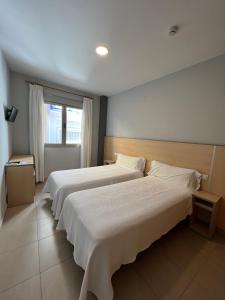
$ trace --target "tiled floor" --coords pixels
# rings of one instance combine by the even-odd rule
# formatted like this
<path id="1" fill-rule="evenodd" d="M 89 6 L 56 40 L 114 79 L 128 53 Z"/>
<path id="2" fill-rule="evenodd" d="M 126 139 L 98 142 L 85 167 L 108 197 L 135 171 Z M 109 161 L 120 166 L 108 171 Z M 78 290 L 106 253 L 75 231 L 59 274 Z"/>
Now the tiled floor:
<path id="1" fill-rule="evenodd" d="M 34 204 L 8 209 L 4 223 L 0 231 L 0 300 L 74 300 L 78 299 L 83 275 L 83 271 L 75 263 L 72 256 L 73 248 L 66 240 L 64 233 L 55 231 L 55 224 L 50 211 L 50 202 L 45 195 L 41 194 L 42 186 L 38 185 Z M 212 241 L 208 241 L 189 230 L 185 224 L 180 224 L 168 234 L 153 244 L 150 248 L 139 255 L 135 263 L 122 267 L 113 277 L 114 295 L 116 300 L 150 300 L 154 299 L 215 300 L 225 300 L 225 236 L 217 234 Z M 89 300 L 97 299 L 90 292 Z"/>

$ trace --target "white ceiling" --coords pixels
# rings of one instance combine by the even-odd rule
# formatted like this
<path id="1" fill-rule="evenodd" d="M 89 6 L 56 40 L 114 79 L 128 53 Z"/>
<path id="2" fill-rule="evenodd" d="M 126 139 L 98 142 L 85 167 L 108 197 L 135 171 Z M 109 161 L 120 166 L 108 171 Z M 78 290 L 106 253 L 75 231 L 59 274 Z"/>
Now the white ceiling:
<path id="1" fill-rule="evenodd" d="M 166 75 L 218 55 L 225 53 L 225 0 L 37 0 L 0 0 L 0 46 L 5 53 L 11 69 L 23 73 L 68 86 L 100 94 L 111 95 Z M 109 56 L 104 58 L 98 57 L 95 53 L 95 46 L 103 43 L 109 47 Z M 175 37 L 168 36 L 168 28 L 177 23 L 181 29 Z"/>

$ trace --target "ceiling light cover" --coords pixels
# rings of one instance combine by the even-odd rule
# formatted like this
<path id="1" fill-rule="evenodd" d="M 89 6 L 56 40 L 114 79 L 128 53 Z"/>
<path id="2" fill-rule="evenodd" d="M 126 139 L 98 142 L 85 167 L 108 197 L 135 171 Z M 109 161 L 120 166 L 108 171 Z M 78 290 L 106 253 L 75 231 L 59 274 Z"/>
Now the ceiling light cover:
<path id="1" fill-rule="evenodd" d="M 108 49 L 104 46 L 98 46 L 96 49 L 96 53 L 101 56 L 105 56 L 108 55 Z"/>
<path id="2" fill-rule="evenodd" d="M 172 26 L 169 30 L 169 35 L 173 36 L 177 34 L 177 32 L 179 29 L 180 28 L 176 25 Z"/>

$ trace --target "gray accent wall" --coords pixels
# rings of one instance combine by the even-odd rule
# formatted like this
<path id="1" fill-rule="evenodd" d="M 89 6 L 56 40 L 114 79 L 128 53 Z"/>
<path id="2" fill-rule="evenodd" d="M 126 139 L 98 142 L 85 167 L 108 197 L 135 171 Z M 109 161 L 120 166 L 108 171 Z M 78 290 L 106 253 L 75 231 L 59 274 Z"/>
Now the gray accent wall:
<path id="1" fill-rule="evenodd" d="M 99 121 L 99 125 L 98 144 L 98 156 L 97 163 L 98 165 L 102 165 L 103 164 L 104 152 L 104 138 L 106 134 L 107 116 L 107 112 L 108 98 L 109 97 L 101 95 L 103 96 L 100 96 L 100 104 Z"/>
<path id="2" fill-rule="evenodd" d="M 0 226 L 3 220 L 7 205 L 6 204 L 6 196 L 5 179 L 5 175 L 4 168 L 5 164 L 8 160 L 11 154 L 11 129 L 13 125 L 5 120 L 5 108 L 10 106 L 9 85 L 9 70 L 7 64 L 0 49 Z"/>
<path id="3" fill-rule="evenodd" d="M 174 141 L 225 145 L 225 55 L 223 55 L 175 73 L 157 80 L 150 82 L 109 98 L 108 106 L 107 127 L 107 136 L 139 138 Z"/>
<path id="4" fill-rule="evenodd" d="M 81 93 L 83 92 L 71 89 L 31 77 L 15 72 L 10 72 L 11 86 L 11 96 L 12 102 L 19 110 L 19 112 L 13 128 L 13 154 L 25 154 L 29 153 L 29 87 L 27 81 L 33 81 L 51 86 L 54 92 L 54 88 L 59 88 L 76 92 Z M 51 171 L 73 168 L 80 168 L 80 146 L 77 147 L 59 148 L 49 147 L 45 149 L 45 176 L 47 177 Z M 93 106 L 93 121 L 92 150 L 92 164 L 93 166 L 97 164 L 98 140 L 99 114 L 99 97 L 95 95 L 88 95 L 94 97 Z M 80 101 L 82 107 L 82 98 L 78 97 L 77 99 L 67 99 L 67 101 L 75 101 L 78 106 Z M 50 99 L 49 93 L 52 91 L 49 89 L 44 89 L 44 93 L 46 95 L 48 102 Z M 63 97 L 61 97 L 63 102 Z"/>

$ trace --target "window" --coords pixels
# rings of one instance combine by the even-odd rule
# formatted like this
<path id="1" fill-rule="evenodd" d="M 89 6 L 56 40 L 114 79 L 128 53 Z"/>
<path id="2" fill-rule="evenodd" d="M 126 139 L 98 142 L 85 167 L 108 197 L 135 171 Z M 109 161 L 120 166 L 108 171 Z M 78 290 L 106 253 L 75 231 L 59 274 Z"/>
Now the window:
<path id="1" fill-rule="evenodd" d="M 45 144 L 63 145 L 67 145 L 80 144 L 81 142 L 81 130 L 82 110 L 71 107 L 65 105 L 61 105 L 49 103 L 45 103 Z"/>
<path id="2" fill-rule="evenodd" d="M 62 117 L 63 107 L 59 105 L 49 104 L 45 104 L 45 143 L 52 144 L 62 144 L 62 122 L 63 118 Z"/>
<path id="3" fill-rule="evenodd" d="M 82 111 L 71 107 L 66 107 L 66 144 L 80 144 L 81 142 L 81 127 Z"/>

